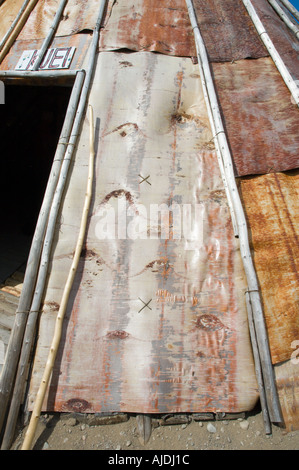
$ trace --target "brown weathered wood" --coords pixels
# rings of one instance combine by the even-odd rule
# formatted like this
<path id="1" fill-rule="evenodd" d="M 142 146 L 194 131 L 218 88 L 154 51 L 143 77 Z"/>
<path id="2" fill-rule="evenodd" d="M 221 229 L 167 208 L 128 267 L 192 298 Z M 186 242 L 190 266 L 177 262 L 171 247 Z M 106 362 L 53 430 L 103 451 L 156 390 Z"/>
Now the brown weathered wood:
<path id="1" fill-rule="evenodd" d="M 276 364 L 289 360 L 292 352 L 290 348 L 291 343 L 299 338 L 299 297 L 298 286 L 299 252 L 298 238 L 299 234 L 298 217 L 299 171 L 295 170 L 290 173 L 272 173 L 239 180 L 239 187 L 250 230 L 251 244 L 254 254 L 254 259 L 260 287 L 263 294 L 264 313 L 269 339 L 272 362 Z"/>
<path id="2" fill-rule="evenodd" d="M 19 298 L 14 295 L 10 292 L 1 289 L 0 292 L 0 314 L 11 316 L 14 316 L 15 314 L 19 299 Z"/>
<path id="3" fill-rule="evenodd" d="M 241 419 L 245 419 L 246 414 L 245 412 L 237 413 L 231 413 L 219 412 L 215 414 L 215 418 L 217 421 L 226 420 L 235 420 L 241 418 Z"/>
<path id="4" fill-rule="evenodd" d="M 253 407 L 258 396 L 247 328 L 244 296 L 238 294 L 246 288 L 238 243 L 235 239 L 215 153 L 206 150 L 211 138 L 207 117 L 198 81 L 193 78 L 198 68 L 189 60 L 142 52 L 130 55 L 131 67 L 119 67 L 129 56 L 125 53 L 99 53 L 90 99 L 100 120 L 93 211 L 90 218 L 88 234 L 65 325 L 64 337 L 43 411 L 71 411 L 82 408 L 85 412 L 120 411 L 151 414 L 205 411 L 241 411 Z M 94 230 L 98 221 L 97 215 L 105 200 L 116 206 L 123 199 L 150 206 L 154 192 L 155 201 L 166 202 L 175 187 L 180 195 L 182 204 L 203 201 L 210 227 L 206 226 L 204 245 L 198 240 L 198 249 L 207 253 L 215 251 L 212 233 L 220 240 L 221 264 L 200 256 L 201 262 L 184 248 L 184 241 L 141 240 L 138 244 L 129 239 L 112 241 L 98 239 Z M 57 243 L 51 254 L 51 270 L 45 294 L 28 404 L 31 410 L 51 339 L 49 333 L 55 321 L 55 306 L 60 303 L 62 289 L 72 257 L 79 220 L 78 214 L 83 198 L 82 176 L 86 174 L 86 156 L 88 123 L 85 119 L 75 158 L 55 236 Z M 228 329 L 237 322 L 240 333 L 234 329 L 210 331 L 197 327 L 201 315 L 211 313 L 211 306 Z M 145 178 L 150 174 L 151 185 L 140 181 L 139 173 Z M 216 385 L 210 379 L 212 367 L 214 376 L 221 375 Z M 188 101 L 183 114 L 179 115 L 180 103 Z M 167 89 L 160 90 L 161 75 L 167 84 Z M 128 72 L 135 85 L 127 88 Z M 195 112 L 194 118 L 185 119 L 190 110 Z M 148 309 L 139 298 L 146 302 L 152 300 Z M 181 293 L 193 293 L 182 300 Z M 161 123 L 156 126 L 157 116 L 161 116 Z M 147 95 L 151 98 L 145 103 L 142 97 Z M 216 284 L 221 278 L 221 288 Z M 241 375 L 235 374 L 236 366 Z"/>
<path id="5" fill-rule="evenodd" d="M 151 436 L 152 428 L 152 421 L 150 415 L 141 414 L 137 415 L 136 419 L 138 427 L 139 439 L 139 440 L 142 445 L 146 445 L 149 440 Z"/>
<path id="6" fill-rule="evenodd" d="M 208 413 L 194 413 L 193 412 L 192 417 L 194 421 L 209 421 L 214 419 L 214 413 L 210 413 L 206 412 Z"/>
<path id="7" fill-rule="evenodd" d="M 275 365 L 275 372 L 277 383 L 278 391 L 280 399 L 284 421 L 283 426 L 287 432 L 299 430 L 299 416 L 298 412 L 299 402 L 299 380 L 298 376 L 299 360 L 299 341 L 294 341 L 291 346 L 292 350 L 291 360 Z"/>
<path id="8" fill-rule="evenodd" d="M 8 315 L 4 313 L 5 314 L 3 314 L 0 309 L 0 328 L 4 328 L 10 330 L 12 329 L 14 321 L 14 319 L 12 315 Z"/>
<path id="9" fill-rule="evenodd" d="M 183 415 L 179 414 L 180 415 L 175 414 L 173 415 L 166 415 L 162 417 L 159 421 L 159 425 L 161 426 L 172 425 L 185 424 L 189 424 L 191 421 L 191 417 L 187 415 Z"/>

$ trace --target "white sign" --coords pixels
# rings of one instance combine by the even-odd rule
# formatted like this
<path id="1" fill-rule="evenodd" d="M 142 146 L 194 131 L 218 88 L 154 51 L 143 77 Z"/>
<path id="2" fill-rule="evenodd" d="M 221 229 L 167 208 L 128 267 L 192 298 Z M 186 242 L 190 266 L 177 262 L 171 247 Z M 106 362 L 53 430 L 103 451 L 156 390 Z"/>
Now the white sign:
<path id="1" fill-rule="evenodd" d="M 72 59 L 76 48 L 74 47 L 66 47 L 64 48 L 52 48 L 48 50 L 45 54 L 42 62 L 38 70 L 44 70 L 65 69 L 69 68 Z M 26 50 L 24 51 L 15 68 L 15 70 L 25 71 L 28 70 L 32 70 L 35 62 L 38 56 L 39 50 Z"/>

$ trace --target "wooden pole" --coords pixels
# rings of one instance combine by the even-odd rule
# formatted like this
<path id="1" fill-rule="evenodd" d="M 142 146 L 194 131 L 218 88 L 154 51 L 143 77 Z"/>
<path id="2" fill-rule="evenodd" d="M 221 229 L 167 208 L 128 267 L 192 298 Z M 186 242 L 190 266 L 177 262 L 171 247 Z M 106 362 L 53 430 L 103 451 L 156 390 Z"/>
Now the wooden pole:
<path id="1" fill-rule="evenodd" d="M 8 30 L 5 35 L 2 39 L 0 45 L 0 51 L 1 51 L 6 41 L 14 29 L 16 25 L 21 17 L 27 6 L 30 0 L 25 0 L 17 15 L 15 19 Z"/>
<path id="2" fill-rule="evenodd" d="M 18 23 L 15 27 L 0 53 L 0 63 L 1 63 L 9 51 L 14 42 L 23 28 L 30 14 L 34 8 L 38 0 L 31 0 L 27 6 L 20 19 Z"/>
<path id="3" fill-rule="evenodd" d="M 255 366 L 256 376 L 259 390 L 261 406 L 264 424 L 265 433 L 270 435 L 272 429 L 269 414 L 267 405 L 267 401 L 265 392 L 261 366 L 260 359 L 258 352 L 258 347 L 256 338 L 256 334 L 254 324 L 251 304 L 250 299 L 249 292 L 246 292 L 246 301 L 248 316 L 248 321 L 249 327 Z"/>
<path id="4" fill-rule="evenodd" d="M 299 38 L 299 25 L 297 22 L 296 24 L 292 22 L 284 11 L 276 1 L 277 0 L 268 0 L 268 1 L 271 5 L 290 30 L 294 33 L 297 38 L 298 40 Z"/>
<path id="5" fill-rule="evenodd" d="M 281 2 L 290 12 L 299 22 L 299 13 L 297 9 L 289 2 L 291 1 L 285 0 L 281 0 Z"/>
<path id="6" fill-rule="evenodd" d="M 42 46 L 38 53 L 38 55 L 33 67 L 33 70 L 38 70 L 43 59 L 45 53 L 48 47 L 52 40 L 59 23 L 64 9 L 66 4 L 68 0 L 61 0 L 52 24 L 48 33 L 47 36 L 43 42 Z"/>
<path id="7" fill-rule="evenodd" d="M 221 152 L 226 179 L 234 209 L 234 213 L 237 221 L 240 244 L 240 250 L 246 275 L 254 319 L 260 356 L 263 369 L 263 376 L 265 385 L 267 392 L 268 405 L 270 416 L 273 422 L 282 422 L 282 418 L 279 403 L 271 357 L 267 333 L 259 290 L 258 282 L 252 259 L 248 237 L 247 223 L 235 179 L 233 167 L 232 159 L 223 124 L 220 109 L 207 54 L 204 42 L 199 29 L 193 5 L 192 0 L 186 0 L 190 19 L 194 34 L 197 51 L 198 59 L 203 74 L 201 78 L 203 86 L 207 91 L 206 104 L 209 110 L 209 116 L 212 116 L 212 127 L 216 132 L 214 138 L 218 140 L 219 148 Z"/>
<path id="8" fill-rule="evenodd" d="M 299 106 L 299 89 L 297 86 L 295 81 L 289 72 L 286 66 L 278 52 L 264 27 L 255 9 L 250 0 L 242 0 L 244 5 L 245 6 L 260 37 L 268 51 L 271 57 L 282 77 L 287 87 L 288 87 L 297 106 Z"/>
<path id="9" fill-rule="evenodd" d="M 84 205 L 79 234 L 75 250 L 73 261 L 68 275 L 56 321 L 54 334 L 42 380 L 37 394 L 35 403 L 31 418 L 21 450 L 30 450 L 31 448 L 42 407 L 45 396 L 52 373 L 62 333 L 63 321 L 67 307 L 70 294 L 73 284 L 80 258 L 86 232 L 87 222 L 92 195 L 94 163 L 95 152 L 94 151 L 94 134 L 93 111 L 90 105 L 90 147 L 89 168 L 86 195 Z"/>
<path id="10" fill-rule="evenodd" d="M 151 416 L 143 414 L 141 414 L 136 416 L 136 420 L 138 429 L 139 439 L 140 443 L 144 446 L 147 444 L 151 436 L 152 430 L 152 421 Z"/>
<path id="11" fill-rule="evenodd" d="M 220 171 L 226 194 L 227 199 L 229 206 L 234 233 L 235 237 L 238 238 L 239 236 L 239 230 L 237 222 L 236 217 L 235 211 L 230 192 L 228 183 L 221 151 L 217 137 L 217 132 L 209 100 L 209 93 L 208 89 L 207 84 L 204 78 L 204 72 L 202 64 L 200 60 L 198 60 L 198 68 L 199 68 L 202 85 L 202 89 L 207 108 L 208 115 L 213 137 Z M 197 44 L 196 47 L 198 49 Z"/>
<path id="12" fill-rule="evenodd" d="M 50 71 L 46 70 L 36 71 L 20 71 L 8 70 L 6 71 L 0 70 L 0 78 L 16 78 L 20 79 L 25 78 L 29 78 L 36 79 L 34 78 L 47 79 L 55 79 L 63 77 L 70 78 L 75 78 L 77 74 L 80 70 L 65 70 L 61 69 L 58 71 L 54 71 L 56 70 Z"/>

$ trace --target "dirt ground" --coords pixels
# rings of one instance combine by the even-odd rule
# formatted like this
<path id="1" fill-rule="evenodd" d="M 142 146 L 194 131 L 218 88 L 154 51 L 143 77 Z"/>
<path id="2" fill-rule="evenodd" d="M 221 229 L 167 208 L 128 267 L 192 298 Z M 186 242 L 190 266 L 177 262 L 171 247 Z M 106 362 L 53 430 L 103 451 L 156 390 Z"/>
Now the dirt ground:
<path id="1" fill-rule="evenodd" d="M 202 450 L 299 450 L 299 431 L 287 432 L 281 427 L 272 424 L 272 434 L 266 434 L 261 411 L 257 409 L 241 418 L 205 421 L 193 421 L 182 424 L 162 425 L 160 420 L 152 419 L 152 429 L 150 438 L 146 444 L 142 445 L 136 416 L 124 415 L 125 421 L 115 424 L 98 425 L 81 415 L 59 414 L 43 414 L 40 418 L 39 424 L 36 432 L 33 450 L 94 450 L 111 451 L 111 455 L 115 455 L 116 450 L 122 455 L 129 450 L 131 456 L 133 451 L 185 451 L 192 452 Z M 11 450 L 20 450 L 26 428 L 22 428 L 18 433 Z"/>

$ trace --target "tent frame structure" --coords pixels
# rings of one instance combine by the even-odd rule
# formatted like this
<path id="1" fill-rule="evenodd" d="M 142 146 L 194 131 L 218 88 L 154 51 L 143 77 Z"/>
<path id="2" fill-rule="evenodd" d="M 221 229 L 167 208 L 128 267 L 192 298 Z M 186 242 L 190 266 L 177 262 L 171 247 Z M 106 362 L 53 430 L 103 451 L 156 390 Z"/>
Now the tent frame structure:
<path id="1" fill-rule="evenodd" d="M 23 80 L 63 80 L 71 81 L 73 85 L 72 92 L 54 159 L 50 176 L 36 227 L 28 260 L 23 286 L 4 366 L 0 380 L 0 429 L 2 428 L 9 410 L 2 448 L 9 448 L 14 432 L 25 385 L 27 368 L 47 273 L 56 220 L 68 172 L 86 108 L 94 68 L 101 25 L 107 4 L 106 0 L 101 1 L 97 20 L 89 50 L 89 63 L 87 69 L 74 70 L 44 71 L 38 70 L 45 53 L 54 36 L 67 1 L 61 0 L 50 31 L 44 41 L 37 60 L 32 71 L 0 71 L 0 80 L 16 81 L 21 84 Z M 246 222 L 233 171 L 232 160 L 222 120 L 206 50 L 197 21 L 192 0 L 186 0 L 196 45 L 200 74 L 220 167 L 230 206 L 232 219 L 235 229 L 235 235 L 239 237 L 243 261 L 248 283 L 248 289 L 246 296 L 249 324 L 259 386 L 266 433 L 271 433 L 271 423 L 282 423 L 282 418 L 271 360 L 269 346 L 257 279 L 250 252 Z M 290 91 L 296 103 L 299 107 L 299 89 L 276 50 L 257 14 L 250 0 L 242 0 L 260 36 Z M 23 5 L 18 15 L 0 45 L 1 54 L 0 61 L 5 57 L 23 23 L 37 1 L 26 1 Z M 281 9 L 277 3 L 269 0 L 272 5 Z M 283 1 L 284 7 L 288 8 L 288 2 Z M 289 24 L 290 20 L 286 20 L 284 15 L 283 19 Z"/>

